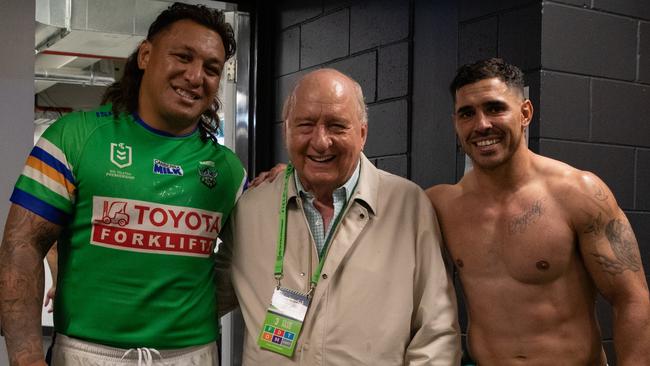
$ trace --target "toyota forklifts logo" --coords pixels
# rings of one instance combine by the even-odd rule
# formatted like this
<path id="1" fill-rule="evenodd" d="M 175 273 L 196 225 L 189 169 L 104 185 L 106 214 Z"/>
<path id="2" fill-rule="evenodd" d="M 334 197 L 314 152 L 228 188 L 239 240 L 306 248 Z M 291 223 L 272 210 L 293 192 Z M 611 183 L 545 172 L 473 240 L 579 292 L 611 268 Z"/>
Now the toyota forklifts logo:
<path id="1" fill-rule="evenodd" d="M 132 163 L 132 147 L 123 143 L 110 143 L 110 161 L 119 168 L 124 168 L 130 166 Z"/>
<path id="2" fill-rule="evenodd" d="M 130 217 L 126 212 L 126 208 L 127 202 L 117 201 L 114 202 L 104 201 L 101 221 L 106 225 L 115 224 L 122 226 L 126 226 L 129 222 Z"/>
<path id="3" fill-rule="evenodd" d="M 93 216 L 92 221 L 91 244 L 122 250 L 153 253 L 205 257 L 209 257 L 220 229 L 222 213 L 188 207 L 167 205 L 144 201 L 95 196 L 93 200 Z"/>

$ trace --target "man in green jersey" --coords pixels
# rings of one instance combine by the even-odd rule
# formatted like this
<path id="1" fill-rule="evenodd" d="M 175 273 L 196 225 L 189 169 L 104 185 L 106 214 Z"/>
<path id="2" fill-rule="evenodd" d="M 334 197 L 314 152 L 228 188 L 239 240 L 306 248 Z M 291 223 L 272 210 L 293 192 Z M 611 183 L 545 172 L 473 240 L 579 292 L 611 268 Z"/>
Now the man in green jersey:
<path id="1" fill-rule="evenodd" d="M 201 6 L 174 4 L 160 14 L 149 29 L 147 38 L 128 59 L 123 79 L 108 88 L 103 105 L 94 111 L 70 113 L 52 125 L 34 147 L 16 184 L 0 252 L 0 314 L 11 365 L 43 365 L 40 318 L 43 290 L 43 257 L 54 242 L 58 242 L 59 270 L 54 310 L 56 337 L 53 349 L 54 365 L 131 364 L 144 360 L 167 365 L 213 365 L 218 363 L 215 341 L 218 334 L 214 289 L 212 256 L 214 241 L 245 185 L 245 171 L 233 152 L 215 143 L 212 132 L 218 106 L 216 95 L 225 61 L 235 53 L 234 33 L 221 12 Z"/>

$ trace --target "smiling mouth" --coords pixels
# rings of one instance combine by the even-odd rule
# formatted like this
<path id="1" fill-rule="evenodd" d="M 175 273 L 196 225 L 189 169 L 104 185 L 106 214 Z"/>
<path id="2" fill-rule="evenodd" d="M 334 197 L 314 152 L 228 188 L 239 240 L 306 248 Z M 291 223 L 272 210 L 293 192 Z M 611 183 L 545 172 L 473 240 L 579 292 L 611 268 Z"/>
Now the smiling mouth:
<path id="1" fill-rule="evenodd" d="M 479 147 L 484 147 L 493 145 L 499 142 L 501 140 L 497 139 L 491 139 L 487 140 L 483 140 L 475 142 L 475 144 Z"/>
<path id="2" fill-rule="evenodd" d="M 320 163 L 326 163 L 331 161 L 336 157 L 332 155 L 328 155 L 326 156 L 308 156 L 309 159 L 315 162 Z"/>
<path id="3" fill-rule="evenodd" d="M 198 94 L 179 88 L 174 88 L 175 93 L 185 99 L 192 101 L 194 101 L 200 99 L 200 97 Z"/>

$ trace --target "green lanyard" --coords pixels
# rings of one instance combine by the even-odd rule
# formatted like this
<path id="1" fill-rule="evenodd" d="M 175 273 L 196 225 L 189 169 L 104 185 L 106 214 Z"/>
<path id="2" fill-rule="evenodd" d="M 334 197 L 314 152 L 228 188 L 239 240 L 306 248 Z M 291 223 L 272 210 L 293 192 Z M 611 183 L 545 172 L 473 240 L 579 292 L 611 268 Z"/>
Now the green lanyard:
<path id="1" fill-rule="evenodd" d="M 275 278 L 278 282 L 278 287 L 280 287 L 280 281 L 283 277 L 283 263 L 286 245 L 287 208 L 288 200 L 288 190 L 289 180 L 293 174 L 294 168 L 290 163 L 285 170 L 283 191 L 279 217 L 280 217 L 278 238 L 277 243 L 276 260 L 274 272 Z M 347 207 L 347 202 L 337 216 L 329 232 L 324 245 L 321 251 L 320 256 L 319 265 L 311 278 L 310 285 L 309 296 L 313 292 L 319 281 L 321 272 L 325 261 L 327 250 L 333 235 Z"/>

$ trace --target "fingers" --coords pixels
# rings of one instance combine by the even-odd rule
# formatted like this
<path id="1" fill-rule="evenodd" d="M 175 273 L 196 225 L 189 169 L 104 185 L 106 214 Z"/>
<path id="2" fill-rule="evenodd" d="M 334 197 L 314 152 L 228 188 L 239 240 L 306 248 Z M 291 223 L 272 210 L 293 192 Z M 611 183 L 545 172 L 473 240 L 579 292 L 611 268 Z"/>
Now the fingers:
<path id="1" fill-rule="evenodd" d="M 272 176 L 269 181 L 271 182 L 286 169 L 287 165 L 285 164 L 279 163 L 281 164 L 278 164 L 272 168 L 269 174 Z"/>
<path id="2" fill-rule="evenodd" d="M 260 185 L 261 183 L 265 182 L 268 176 L 269 176 L 269 172 L 262 172 L 250 182 L 249 187 L 250 188 L 256 187 Z"/>
<path id="3" fill-rule="evenodd" d="M 44 306 L 44 307 L 48 307 L 49 304 L 48 313 L 52 313 L 54 309 L 54 299 L 56 291 L 56 287 L 51 287 L 47 292 L 45 297 Z"/>
<path id="4" fill-rule="evenodd" d="M 249 187 L 250 188 L 256 187 L 265 182 L 273 182 L 276 178 L 279 175 L 285 170 L 287 165 L 280 163 L 275 166 L 269 171 L 262 172 L 250 182 Z"/>

